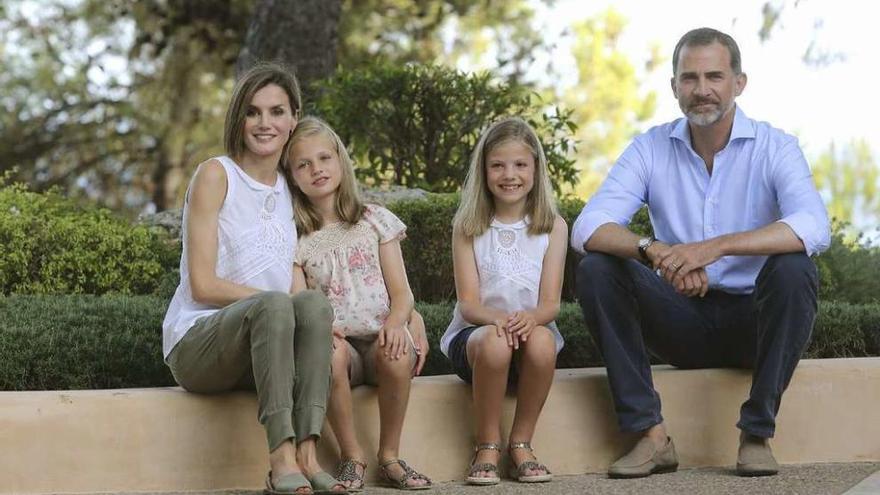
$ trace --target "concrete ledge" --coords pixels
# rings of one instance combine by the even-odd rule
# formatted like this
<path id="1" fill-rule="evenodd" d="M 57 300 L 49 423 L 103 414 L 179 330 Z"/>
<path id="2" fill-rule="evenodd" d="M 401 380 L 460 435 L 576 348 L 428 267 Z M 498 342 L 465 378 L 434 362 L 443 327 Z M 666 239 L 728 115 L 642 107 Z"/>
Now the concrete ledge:
<path id="1" fill-rule="evenodd" d="M 192 395 L 176 388 L 81 391 L 0 392 L 0 494 L 136 491 L 173 491 L 260 487 L 267 468 L 265 436 L 257 421 L 254 394 L 239 392 L 213 396 Z M 801 361 L 780 411 L 774 449 L 781 463 L 880 461 L 880 358 Z M 540 458 L 558 475 L 601 471 L 633 441 L 618 433 L 603 368 L 558 370 L 533 443 Z M 751 373 L 740 370 L 679 370 L 663 366 L 655 367 L 655 383 L 663 399 L 665 415 L 684 467 L 733 465 L 739 431 L 735 429 L 740 403 L 747 397 Z M 452 376 L 416 378 L 413 386 L 401 452 L 403 457 L 437 481 L 461 479 L 469 461 L 473 439 L 469 388 Z M 357 426 L 365 452 L 375 452 L 378 438 L 378 413 L 374 388 L 362 387 L 355 390 Z M 335 443 L 329 431 L 321 443 L 325 466 L 332 466 Z M 511 396 L 505 404 L 504 428 L 509 430 L 515 402 Z"/>

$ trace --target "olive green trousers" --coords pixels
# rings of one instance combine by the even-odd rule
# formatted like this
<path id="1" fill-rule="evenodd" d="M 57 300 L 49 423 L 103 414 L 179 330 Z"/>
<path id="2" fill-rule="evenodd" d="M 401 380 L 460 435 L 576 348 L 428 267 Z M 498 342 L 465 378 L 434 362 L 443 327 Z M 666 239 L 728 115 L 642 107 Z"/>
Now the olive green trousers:
<path id="1" fill-rule="evenodd" d="M 323 425 L 330 386 L 333 311 L 327 299 L 318 291 L 308 290 L 294 296 L 281 292 L 262 292 L 234 303 L 195 323 L 168 356 L 167 362 L 176 381 L 187 391 L 199 393 L 215 393 L 235 389 L 256 389 L 258 401 L 258 418 L 266 431 L 270 452 L 288 439 L 301 440 L 319 436 Z"/>

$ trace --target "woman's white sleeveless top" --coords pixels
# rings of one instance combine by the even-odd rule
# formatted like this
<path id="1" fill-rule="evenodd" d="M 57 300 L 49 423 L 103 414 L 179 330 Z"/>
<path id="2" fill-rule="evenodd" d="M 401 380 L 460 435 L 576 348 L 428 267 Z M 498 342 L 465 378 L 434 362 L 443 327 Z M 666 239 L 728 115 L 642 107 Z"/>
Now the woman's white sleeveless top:
<path id="1" fill-rule="evenodd" d="M 504 224 L 494 218 L 487 231 L 473 239 L 473 248 L 479 279 L 481 305 L 494 308 L 510 313 L 519 310 L 530 310 L 537 307 L 543 262 L 549 243 L 549 234 L 529 235 L 527 230 L 528 224 L 527 219 L 511 224 Z M 463 318 L 458 304 L 456 304 L 452 321 L 441 339 L 441 351 L 448 356 L 449 345 L 456 335 L 463 329 L 474 325 Z M 554 333 L 557 353 L 563 348 L 563 340 L 554 321 L 545 326 Z"/>
<path id="2" fill-rule="evenodd" d="M 218 217 L 218 249 L 215 273 L 220 278 L 256 289 L 289 292 L 292 281 L 292 265 L 297 239 L 293 216 L 291 194 L 283 177 L 279 172 L 274 186 L 265 185 L 250 177 L 229 156 L 216 157 L 223 167 L 227 177 L 227 192 Z M 180 263 L 180 283 L 169 305 L 163 324 L 163 354 L 166 359 L 171 351 L 198 319 L 216 313 L 220 308 L 198 303 L 193 300 L 187 261 L 187 216 L 189 190 L 184 204 L 182 234 L 183 250 Z"/>

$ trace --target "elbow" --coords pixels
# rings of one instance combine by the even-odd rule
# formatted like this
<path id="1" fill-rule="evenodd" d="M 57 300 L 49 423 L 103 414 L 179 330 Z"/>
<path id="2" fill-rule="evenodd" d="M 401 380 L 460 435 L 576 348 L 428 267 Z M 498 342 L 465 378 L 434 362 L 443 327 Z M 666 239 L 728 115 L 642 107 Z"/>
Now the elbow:
<path id="1" fill-rule="evenodd" d="M 193 300 L 197 303 L 205 305 L 210 304 L 210 291 L 207 283 L 206 282 L 194 279 L 190 279 L 190 287 Z"/>

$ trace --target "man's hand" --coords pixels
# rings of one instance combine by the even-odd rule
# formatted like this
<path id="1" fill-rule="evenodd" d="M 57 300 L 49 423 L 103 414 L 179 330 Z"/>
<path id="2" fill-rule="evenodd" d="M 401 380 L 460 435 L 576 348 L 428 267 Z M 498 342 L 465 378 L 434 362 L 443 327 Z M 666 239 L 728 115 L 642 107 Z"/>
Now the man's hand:
<path id="1" fill-rule="evenodd" d="M 698 268 L 680 277 L 676 277 L 672 285 L 678 293 L 682 294 L 688 297 L 698 296 L 701 297 L 705 296 L 709 288 L 709 283 L 707 274 L 704 268 Z"/>
<path id="2" fill-rule="evenodd" d="M 660 275 L 672 285 L 680 293 L 689 297 L 698 296 L 703 297 L 709 289 L 709 282 L 705 267 L 721 257 L 721 253 L 716 244 L 708 241 L 675 245 L 671 246 L 656 240 L 649 248 L 646 253 L 654 268 L 659 271 Z"/>
<path id="3" fill-rule="evenodd" d="M 703 269 L 721 257 L 722 253 L 719 244 L 710 240 L 698 242 L 678 244 L 670 247 L 654 260 L 655 268 L 659 269 L 662 276 L 672 285 L 682 284 L 685 276 L 698 269 Z"/>

